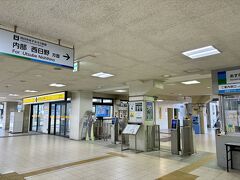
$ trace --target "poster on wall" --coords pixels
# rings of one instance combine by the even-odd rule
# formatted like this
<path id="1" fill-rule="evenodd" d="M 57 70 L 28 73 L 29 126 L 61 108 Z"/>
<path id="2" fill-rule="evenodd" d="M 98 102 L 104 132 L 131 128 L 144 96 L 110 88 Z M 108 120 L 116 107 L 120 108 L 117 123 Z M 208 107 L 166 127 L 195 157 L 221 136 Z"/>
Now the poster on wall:
<path id="1" fill-rule="evenodd" d="M 153 121 L 153 102 L 146 102 L 146 121 Z"/>
<path id="2" fill-rule="evenodd" d="M 143 103 L 142 102 L 138 102 L 136 103 L 135 104 L 135 117 L 136 115 L 135 120 L 137 122 L 143 122 Z"/>
<path id="3" fill-rule="evenodd" d="M 129 122 L 140 123 L 144 122 L 143 121 L 143 102 L 129 102 Z"/>
<path id="4" fill-rule="evenodd" d="M 225 113 L 225 117 L 227 121 L 227 126 L 226 124 L 227 132 L 235 132 L 235 126 L 238 126 L 237 117 L 238 119 L 237 115 L 237 111 L 235 110 L 226 110 Z"/>

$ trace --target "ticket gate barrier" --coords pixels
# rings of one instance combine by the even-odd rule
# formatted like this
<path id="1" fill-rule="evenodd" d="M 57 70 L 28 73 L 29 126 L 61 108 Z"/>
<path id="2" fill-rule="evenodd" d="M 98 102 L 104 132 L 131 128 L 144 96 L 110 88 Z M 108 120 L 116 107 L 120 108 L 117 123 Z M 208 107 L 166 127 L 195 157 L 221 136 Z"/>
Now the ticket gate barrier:
<path id="1" fill-rule="evenodd" d="M 181 152 L 180 141 L 180 120 L 176 119 L 172 119 L 171 128 L 171 150 L 172 154 L 180 155 L 179 154 L 180 150 Z"/>
<path id="2" fill-rule="evenodd" d="M 182 149 L 182 155 L 189 155 L 194 154 L 195 150 L 194 149 L 194 135 L 192 126 L 192 122 L 189 120 L 183 120 L 183 126 L 181 130 Z"/>
<path id="3" fill-rule="evenodd" d="M 118 142 L 119 130 L 119 121 L 117 117 L 113 117 L 115 118 L 112 118 L 111 131 L 111 142 L 114 144 L 116 144 L 117 140 Z"/>

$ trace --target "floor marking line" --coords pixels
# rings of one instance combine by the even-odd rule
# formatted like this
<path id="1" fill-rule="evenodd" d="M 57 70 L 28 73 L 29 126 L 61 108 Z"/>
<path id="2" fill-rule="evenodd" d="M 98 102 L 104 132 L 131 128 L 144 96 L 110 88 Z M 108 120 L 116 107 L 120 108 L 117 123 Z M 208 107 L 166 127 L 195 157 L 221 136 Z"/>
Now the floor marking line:
<path id="1" fill-rule="evenodd" d="M 170 173 L 166 175 L 156 179 L 159 180 L 194 180 L 198 178 L 198 176 L 192 174 L 188 174 L 191 172 L 207 163 L 212 160 L 216 158 L 216 155 L 214 154 L 210 154 L 206 156 L 197 161 L 186 166 Z"/>
<path id="2" fill-rule="evenodd" d="M 43 169 L 34 171 L 21 174 L 16 173 L 16 172 L 5 174 L 0 174 L 0 180 L 2 179 L 13 180 L 23 180 L 25 176 L 26 177 L 33 176 L 49 172 L 59 170 L 65 168 L 74 166 L 88 163 L 98 161 L 105 159 L 111 158 L 114 157 L 127 157 L 127 156 L 120 153 L 113 152 L 109 152 L 105 155 L 92 158 L 69 163 L 56 166 Z"/>

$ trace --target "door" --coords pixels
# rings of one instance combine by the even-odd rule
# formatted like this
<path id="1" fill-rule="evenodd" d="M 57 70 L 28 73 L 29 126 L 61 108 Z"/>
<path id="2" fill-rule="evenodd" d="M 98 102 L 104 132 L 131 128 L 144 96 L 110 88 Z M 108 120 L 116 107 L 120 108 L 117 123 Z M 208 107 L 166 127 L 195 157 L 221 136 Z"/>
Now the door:
<path id="1" fill-rule="evenodd" d="M 65 127 L 66 119 L 66 104 L 60 104 L 60 134 L 61 136 L 65 136 L 65 129 L 66 125 Z"/>
<path id="2" fill-rule="evenodd" d="M 38 119 L 38 105 L 32 105 L 32 116 L 31 127 L 31 131 L 37 131 Z"/>
<path id="3" fill-rule="evenodd" d="M 60 104 L 56 104 L 56 110 L 55 114 L 56 112 L 55 123 L 55 135 L 60 135 L 60 130 L 61 116 L 61 105 Z"/>
<path id="4" fill-rule="evenodd" d="M 66 122 L 66 124 L 65 131 L 65 133 L 66 131 L 65 136 L 69 137 L 70 127 L 70 115 L 71 107 L 71 103 L 67 103 L 66 114 L 66 118 L 65 116 L 66 120 L 65 118 Z"/>
<path id="5" fill-rule="evenodd" d="M 56 109 L 56 104 L 51 104 L 50 120 L 49 127 L 49 134 L 55 134 L 55 122 L 56 112 L 55 114 L 56 110 L 55 107 Z"/>
<path id="6" fill-rule="evenodd" d="M 43 132 L 44 120 L 44 104 L 39 104 L 38 107 L 38 124 L 37 131 L 39 132 Z"/>

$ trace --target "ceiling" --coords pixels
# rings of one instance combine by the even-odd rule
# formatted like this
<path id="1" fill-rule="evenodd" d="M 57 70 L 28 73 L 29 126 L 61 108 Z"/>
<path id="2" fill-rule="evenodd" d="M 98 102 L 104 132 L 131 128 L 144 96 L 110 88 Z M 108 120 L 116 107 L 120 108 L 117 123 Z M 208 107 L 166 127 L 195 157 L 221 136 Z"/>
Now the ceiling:
<path id="1" fill-rule="evenodd" d="M 0 23 L 3 28 L 12 29 L 14 25 L 18 26 L 17 31 L 29 35 L 56 42 L 60 38 L 64 44 L 75 47 L 75 57 L 79 58 L 90 54 L 97 57 L 82 58 L 80 72 L 74 73 L 70 69 L 55 70 L 52 66 L 30 62 L 26 60 L 3 56 L 0 56 L 0 97 L 4 96 L 11 100 L 17 97 L 8 97 L 9 93 L 20 94 L 18 98 L 34 95 L 34 93 L 23 93 L 27 89 L 39 90 L 38 94 L 64 90 L 95 90 L 105 93 L 113 93 L 117 89 L 126 88 L 127 82 L 139 80 L 143 81 L 154 79 L 163 81 L 164 89 L 154 90 L 150 93 L 157 95 L 171 95 L 180 96 L 207 95 L 211 94 L 211 81 L 210 70 L 239 65 L 240 51 L 240 22 L 240 0 L 200 0 L 196 1 L 190 0 L 147 0 L 97 0 L 40 0 L 10 0 L 0 0 Z M 182 55 L 181 52 L 208 45 L 213 45 L 220 50 L 221 54 L 196 60 L 192 60 Z M 113 77 L 105 79 L 91 78 L 91 74 L 102 71 L 116 75 Z M 180 81 L 197 79 L 202 83 L 195 85 L 182 85 Z M 61 88 L 48 87 L 49 83 L 62 83 L 68 86 Z M 168 74 L 170 77 L 163 76 Z"/>

